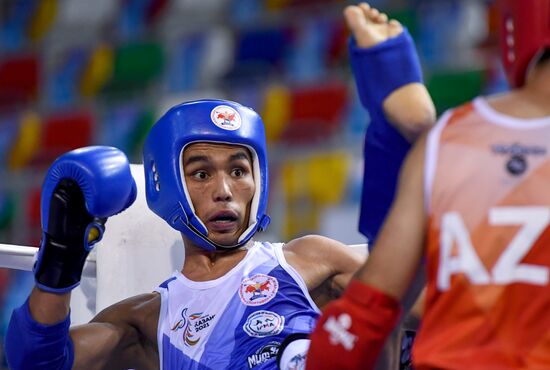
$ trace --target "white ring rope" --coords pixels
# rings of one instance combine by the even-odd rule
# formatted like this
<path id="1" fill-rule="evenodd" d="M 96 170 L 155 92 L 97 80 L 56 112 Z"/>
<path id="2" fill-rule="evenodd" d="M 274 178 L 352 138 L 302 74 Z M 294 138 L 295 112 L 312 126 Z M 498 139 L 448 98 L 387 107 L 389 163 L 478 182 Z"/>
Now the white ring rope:
<path id="1" fill-rule="evenodd" d="M 38 248 L 34 247 L 6 244 L 0 244 L 0 268 L 7 268 L 28 271 L 32 271 L 33 266 L 36 259 Z M 88 258 L 85 264 L 83 272 L 83 277 L 96 277 L 96 264 L 95 255 L 91 254 Z M 358 244 L 349 246 L 361 252 L 369 254 L 365 244 Z"/>
<path id="2" fill-rule="evenodd" d="M 6 244 L 0 244 L 0 268 L 7 268 L 27 271 L 31 271 L 35 261 L 38 248 L 34 247 L 16 245 Z M 95 256 L 91 257 L 88 258 L 84 267 L 83 274 L 84 277 L 96 277 L 96 265 Z"/>

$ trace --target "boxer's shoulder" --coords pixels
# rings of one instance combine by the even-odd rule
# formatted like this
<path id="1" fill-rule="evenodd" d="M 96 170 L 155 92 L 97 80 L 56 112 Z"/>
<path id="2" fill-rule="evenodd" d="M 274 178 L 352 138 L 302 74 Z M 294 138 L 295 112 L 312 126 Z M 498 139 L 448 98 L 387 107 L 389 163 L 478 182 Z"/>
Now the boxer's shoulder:
<path id="1" fill-rule="evenodd" d="M 293 240 L 285 244 L 284 251 L 285 257 L 291 264 L 296 263 L 316 264 L 320 262 L 330 265 L 334 262 L 334 257 L 340 257 L 343 253 L 347 255 L 349 252 L 347 246 L 336 240 L 318 235 L 308 235 Z"/>
<path id="2" fill-rule="evenodd" d="M 357 252 L 340 242 L 329 238 L 317 235 L 308 235 L 291 241 L 285 245 L 283 249 L 285 258 L 290 265 L 300 274 L 310 291 L 326 283 L 331 286 L 332 279 L 343 274 L 351 274 L 357 270 L 364 260 L 364 255 Z"/>

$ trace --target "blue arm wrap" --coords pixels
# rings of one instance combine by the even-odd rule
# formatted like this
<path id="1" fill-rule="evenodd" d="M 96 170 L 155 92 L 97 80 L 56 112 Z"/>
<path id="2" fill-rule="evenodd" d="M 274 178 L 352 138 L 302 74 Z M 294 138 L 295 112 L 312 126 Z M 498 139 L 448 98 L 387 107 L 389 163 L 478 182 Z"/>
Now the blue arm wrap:
<path id="1" fill-rule="evenodd" d="M 384 100 L 388 95 L 400 87 L 410 83 L 423 83 L 421 67 L 413 41 L 406 27 L 401 34 L 369 48 L 361 48 L 357 46 L 355 40 L 351 38 L 349 44 L 349 53 L 351 57 L 351 65 L 355 78 L 360 99 L 365 108 L 369 110 L 376 107 L 381 107 Z"/>
<path id="2" fill-rule="evenodd" d="M 64 320 L 58 323 L 51 325 L 44 325 L 37 322 L 31 316 L 27 300 L 22 306 L 14 310 L 11 317 L 6 336 L 5 352 L 10 369 L 15 370 L 23 369 L 60 370 L 67 370 L 71 369 L 74 359 L 74 347 L 69 335 L 70 320 L 69 316 Z"/>
<path id="3" fill-rule="evenodd" d="M 373 246 L 374 242 L 394 198 L 400 168 L 411 145 L 388 121 L 383 110 L 383 102 L 393 91 L 409 83 L 422 83 L 422 74 L 419 61 L 413 41 L 406 28 L 403 33 L 397 36 L 370 48 L 358 48 L 352 38 L 349 44 L 350 61 L 355 78 L 360 99 L 365 108 L 370 112 L 371 120 L 366 133 L 364 149 L 364 174 L 359 229 L 369 240 L 369 247 Z"/>

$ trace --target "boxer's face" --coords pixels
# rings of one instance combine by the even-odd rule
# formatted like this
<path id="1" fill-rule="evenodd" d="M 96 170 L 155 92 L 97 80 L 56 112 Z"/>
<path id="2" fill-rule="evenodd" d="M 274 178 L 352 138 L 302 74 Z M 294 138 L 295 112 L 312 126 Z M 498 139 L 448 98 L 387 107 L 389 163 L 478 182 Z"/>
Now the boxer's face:
<path id="1" fill-rule="evenodd" d="M 250 207 L 255 191 L 255 186 L 252 169 L 252 160 L 250 152 L 245 147 L 234 145 L 206 143 L 196 143 L 188 146 L 185 150 L 183 156 L 183 166 L 186 185 L 196 213 L 208 230 L 210 240 L 222 245 L 231 245 L 236 243 L 239 237 L 248 226 Z"/>

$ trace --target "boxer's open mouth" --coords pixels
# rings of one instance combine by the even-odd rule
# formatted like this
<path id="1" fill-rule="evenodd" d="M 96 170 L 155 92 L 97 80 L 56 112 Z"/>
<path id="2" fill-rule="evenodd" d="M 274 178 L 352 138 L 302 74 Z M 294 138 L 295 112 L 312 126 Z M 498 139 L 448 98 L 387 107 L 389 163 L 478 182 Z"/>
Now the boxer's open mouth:
<path id="1" fill-rule="evenodd" d="M 236 221 L 237 219 L 236 217 L 230 216 L 220 216 L 222 217 L 217 217 L 212 220 L 212 221 L 217 222 L 229 222 Z"/>
<path id="2" fill-rule="evenodd" d="M 209 218 L 209 222 L 230 222 L 237 221 L 238 217 L 237 217 L 236 213 L 235 213 L 231 211 L 221 211 L 223 212 L 218 212 L 211 217 Z"/>

